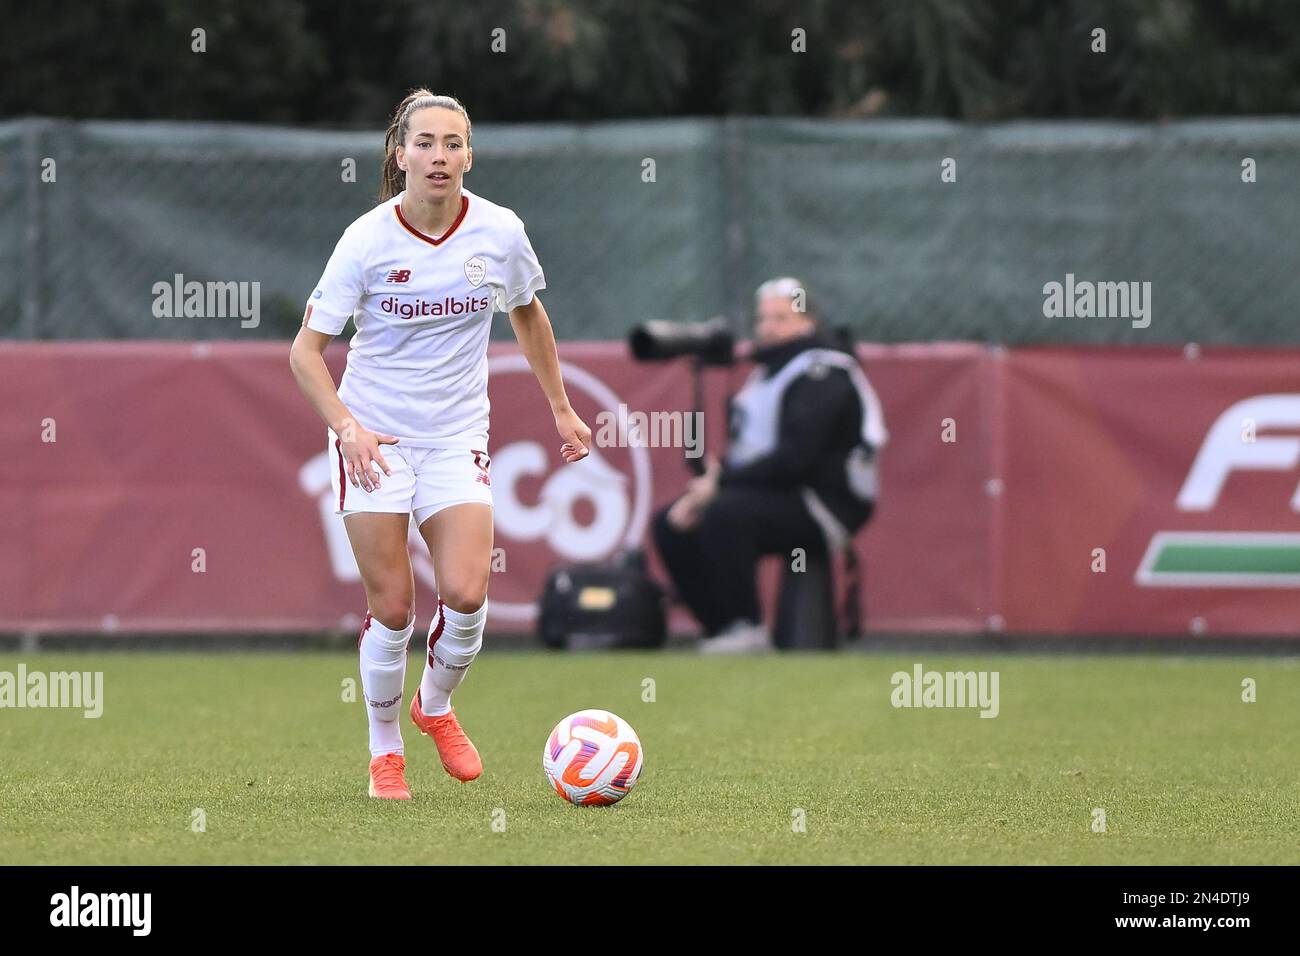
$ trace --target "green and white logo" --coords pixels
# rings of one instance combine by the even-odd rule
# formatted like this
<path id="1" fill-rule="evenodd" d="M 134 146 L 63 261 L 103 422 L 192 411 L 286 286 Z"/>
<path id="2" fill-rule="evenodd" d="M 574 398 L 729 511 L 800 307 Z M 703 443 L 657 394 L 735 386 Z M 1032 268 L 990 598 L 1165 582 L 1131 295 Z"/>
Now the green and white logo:
<path id="1" fill-rule="evenodd" d="M 1154 534 L 1134 577 L 1142 586 L 1207 587 L 1300 587 L 1300 533 L 1223 531 L 1159 531 Z M 1209 430 L 1176 501 L 1180 512 L 1212 511 L 1229 476 L 1234 470 L 1295 470 L 1300 464 L 1300 436 L 1257 436 L 1261 428 L 1300 428 L 1300 394 L 1261 395 L 1236 403 L 1221 414 Z M 1289 502 L 1291 512 L 1300 512 L 1300 485 Z"/>

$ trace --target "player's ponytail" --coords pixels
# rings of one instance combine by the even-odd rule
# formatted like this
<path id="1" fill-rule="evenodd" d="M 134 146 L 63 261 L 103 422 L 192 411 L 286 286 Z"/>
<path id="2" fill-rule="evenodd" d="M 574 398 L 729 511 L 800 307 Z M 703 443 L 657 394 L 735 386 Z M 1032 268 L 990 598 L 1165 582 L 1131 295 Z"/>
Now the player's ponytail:
<path id="1" fill-rule="evenodd" d="M 379 202 L 384 202 L 396 196 L 406 188 L 405 173 L 398 166 L 396 152 L 398 146 L 403 145 L 409 132 L 411 117 L 417 110 L 432 107 L 440 107 L 458 111 L 465 117 L 467 138 L 466 146 L 470 147 L 471 125 L 467 110 L 458 100 L 451 96 L 434 94 L 426 89 L 420 88 L 411 91 L 397 107 L 385 137 L 385 154 L 381 171 Z"/>

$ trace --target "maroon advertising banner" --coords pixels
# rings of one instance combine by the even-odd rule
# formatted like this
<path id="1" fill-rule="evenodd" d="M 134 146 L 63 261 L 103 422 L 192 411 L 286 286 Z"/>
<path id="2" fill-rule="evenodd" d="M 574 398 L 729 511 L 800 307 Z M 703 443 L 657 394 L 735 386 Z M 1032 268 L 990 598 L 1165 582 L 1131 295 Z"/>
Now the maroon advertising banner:
<path id="1" fill-rule="evenodd" d="M 882 455 L 878 512 L 855 541 L 864 572 L 863 609 L 867 630 L 1087 634 L 1295 635 L 1300 624 L 1300 352 L 1283 350 L 1017 349 L 943 343 L 860 347 L 859 354 L 884 409 L 890 439 Z M 294 384 L 284 344 L 120 342 L 0 344 L 0 436 L 15 453 L 0 478 L 0 629 L 11 632 L 295 631 L 352 629 L 366 612 L 364 594 L 344 530 L 331 502 L 326 431 Z M 556 565 L 612 558 L 625 546 L 646 546 L 656 578 L 666 580 L 648 536 L 653 513 L 679 494 L 689 476 L 686 453 L 721 454 L 725 441 L 724 397 L 738 387 L 748 367 L 706 371 L 703 447 L 682 448 L 687 432 L 597 443 L 589 460 L 564 466 L 546 401 L 518 349 L 502 343 L 490 350 L 495 553 L 488 626 L 495 631 L 531 631 L 543 579 Z M 691 411 L 693 394 L 689 363 L 637 364 L 619 343 L 562 343 L 561 356 L 570 397 L 591 428 L 639 414 Z M 417 622 L 424 627 L 436 602 L 436 583 L 426 550 L 413 528 L 410 551 L 417 584 Z M 770 614 L 779 559 L 773 558 L 759 575 Z M 337 381 L 345 362 L 346 345 L 326 352 Z M 675 628 L 694 628 L 687 614 L 676 613 Z"/>
<path id="2" fill-rule="evenodd" d="M 17 456 L 0 479 L 0 628 L 9 631 L 288 631 L 350 629 L 365 615 L 365 597 L 341 521 L 333 512 L 325 430 L 289 374 L 286 344 L 123 342 L 119 343 L 8 343 L 0 347 L 0 397 L 5 407 L 1 436 Z M 892 440 L 883 456 L 878 514 L 856 540 L 864 571 L 863 611 L 868 628 L 979 631 L 989 613 L 991 581 L 986 554 L 991 523 L 986 352 L 980 345 L 862 347 L 866 371 L 881 398 Z M 499 631 L 530 631 L 545 575 L 558 564 L 607 559 L 629 544 L 649 547 L 652 573 L 665 580 L 648 537 L 653 513 L 679 494 L 690 475 L 679 432 L 676 447 L 615 442 L 600 445 L 578 466 L 563 465 L 548 405 L 517 347 L 495 344 L 490 351 L 491 447 L 496 551 L 489 593 L 489 627 Z M 601 417 L 692 410 L 692 380 L 688 363 L 636 364 L 621 343 L 561 345 L 566 386 L 577 410 L 597 433 Z M 725 439 L 725 396 L 739 386 L 748 368 L 706 371 L 703 454 L 721 454 Z M 417 621 L 426 625 L 436 601 L 436 581 L 424 546 L 412 528 L 410 552 L 417 584 Z M 942 419 L 964 415 L 958 442 L 941 442 Z M 346 361 L 346 347 L 339 343 L 326 353 L 337 382 Z M 769 610 L 777 558 L 762 573 Z M 679 612 L 673 624 L 690 629 L 694 622 Z"/>
<path id="3" fill-rule="evenodd" d="M 993 376 L 1001 382 L 999 469 L 1002 485 L 996 542 L 998 612 L 1007 631 L 1088 634 L 1296 635 L 1300 626 L 1300 351 L 1199 348 L 1181 349 L 1070 348 L 1013 350 Z"/>

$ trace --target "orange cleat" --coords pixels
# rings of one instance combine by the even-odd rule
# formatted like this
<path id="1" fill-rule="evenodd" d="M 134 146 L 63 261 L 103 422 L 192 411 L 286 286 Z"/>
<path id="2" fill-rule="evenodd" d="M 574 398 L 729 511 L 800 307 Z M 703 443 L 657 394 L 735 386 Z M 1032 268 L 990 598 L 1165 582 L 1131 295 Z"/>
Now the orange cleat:
<path id="1" fill-rule="evenodd" d="M 373 798 L 401 800 L 411 800 L 411 794 L 404 778 L 404 759 L 401 754 L 390 753 L 374 757 L 369 764 L 369 796 Z"/>
<path id="2" fill-rule="evenodd" d="M 453 710 L 439 717 L 432 717 L 424 714 L 421 708 L 421 695 L 417 688 L 410 710 L 411 719 L 421 733 L 432 738 L 437 748 L 442 765 L 448 774 L 464 783 L 482 775 L 482 762 L 476 749 L 460 727 Z"/>

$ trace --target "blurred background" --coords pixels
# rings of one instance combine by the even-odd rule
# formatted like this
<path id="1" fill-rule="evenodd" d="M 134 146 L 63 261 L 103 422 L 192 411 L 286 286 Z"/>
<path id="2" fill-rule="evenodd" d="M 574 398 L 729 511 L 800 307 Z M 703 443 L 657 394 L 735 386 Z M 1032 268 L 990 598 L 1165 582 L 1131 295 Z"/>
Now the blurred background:
<path id="1" fill-rule="evenodd" d="M 723 316 L 746 335 L 756 285 L 776 274 L 803 277 L 827 320 L 850 328 L 891 427 L 878 516 L 860 537 L 867 633 L 1298 637 L 1295 588 L 1300 587 L 1300 368 L 1294 303 L 1300 299 L 1300 5 L 1278 2 L 930 0 L 707 3 L 700 0 L 318 3 L 285 0 L 0 5 L 0 389 L 5 445 L 37 469 L 0 476 L 0 630 L 22 641 L 55 634 L 333 634 L 359 624 L 365 598 L 329 511 L 323 429 L 287 374 L 287 345 L 341 230 L 374 204 L 387 117 L 412 86 L 457 95 L 471 112 L 476 164 L 465 186 L 519 213 L 547 274 L 546 301 L 579 411 L 688 408 L 690 368 L 633 366 L 622 342 L 638 321 Z M 682 490 L 681 449 L 609 449 L 578 485 L 528 456 L 553 431 L 531 377 L 521 372 L 507 322 L 493 335 L 494 471 L 502 567 L 492 583 L 492 631 L 528 632 L 546 573 L 563 562 L 601 560 L 645 541 L 647 514 Z M 1078 280 L 1150 283 L 1151 322 L 1047 315 L 1044 284 Z M 159 315 L 157 284 L 175 280 L 255 287 L 258 315 Z M 434 602 L 432 574 L 414 548 L 422 623 Z M 741 368 L 710 374 L 709 410 L 740 382 Z M 331 369 L 342 371 L 350 328 L 331 349 Z M 708 411 L 709 441 L 720 442 L 726 423 Z"/>
<path id="2" fill-rule="evenodd" d="M 648 316 L 747 315 L 754 286 L 774 272 L 815 275 L 825 309 L 873 340 L 1287 342 L 1284 310 L 1256 307 L 1297 298 L 1290 225 L 1296 221 L 1300 93 L 1300 11 L 1289 3 L 1103 2 L 686 2 L 307 3 L 296 0 L 215 3 L 126 1 L 106 4 L 5 5 L 1 141 L 0 332 L 19 338 L 226 338 L 230 330 L 201 320 L 160 325 L 141 307 L 157 274 L 261 281 L 263 322 L 238 338 L 281 338 L 298 327 L 304 298 L 343 227 L 373 203 L 386 118 L 406 90 L 423 84 L 453 93 L 469 106 L 482 160 L 469 187 L 521 212 L 545 260 L 562 336 L 615 339 L 624 331 L 608 302 Z M 1042 274 L 1138 272 L 1161 286 L 1164 319 L 1143 334 L 1086 323 L 1045 326 L 1037 309 Z M 1246 153 L 1269 169 L 1250 189 L 1214 171 L 1237 166 Z M 658 188 L 630 188 L 627 161 L 655 158 Z M 57 190 L 18 174 L 46 156 L 59 159 Z M 960 189 L 939 189 L 937 160 L 957 157 Z M 355 183 L 340 181 L 342 158 L 355 160 Z M 1093 52 L 1093 30 L 1105 30 L 1105 53 Z M 94 293 L 94 318 L 74 306 Z"/>

